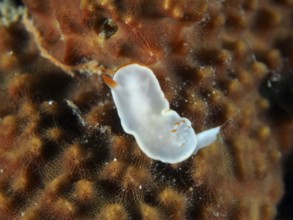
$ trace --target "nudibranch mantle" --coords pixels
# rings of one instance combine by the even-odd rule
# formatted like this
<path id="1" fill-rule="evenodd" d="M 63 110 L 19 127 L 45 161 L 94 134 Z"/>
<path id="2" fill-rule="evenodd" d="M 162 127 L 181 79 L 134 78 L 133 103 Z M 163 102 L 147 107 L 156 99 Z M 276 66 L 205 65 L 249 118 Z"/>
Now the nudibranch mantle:
<path id="1" fill-rule="evenodd" d="M 159 83 L 152 70 L 144 66 L 137 64 L 131 64 L 122 67 L 117 71 L 112 79 L 108 77 L 104 77 L 104 81 L 110 86 L 112 95 L 121 121 L 122 126 L 125 132 L 134 136 L 141 150 L 149 157 L 153 159 L 172 164 L 178 163 L 185 160 L 205 146 L 209 145 L 215 141 L 221 127 L 216 127 L 205 131 L 197 135 L 191 125 L 191 122 L 186 118 L 180 117 L 178 113 L 169 109 L 169 104 L 162 91 Z"/>

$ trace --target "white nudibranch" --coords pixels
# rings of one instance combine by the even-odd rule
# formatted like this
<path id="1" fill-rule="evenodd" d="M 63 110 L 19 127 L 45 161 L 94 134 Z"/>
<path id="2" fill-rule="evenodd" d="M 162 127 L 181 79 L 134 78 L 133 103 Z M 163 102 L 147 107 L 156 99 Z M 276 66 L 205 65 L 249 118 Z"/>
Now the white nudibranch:
<path id="1" fill-rule="evenodd" d="M 106 84 L 110 86 L 112 94 L 121 122 L 123 128 L 126 133 L 133 135 L 142 151 L 149 157 L 153 159 L 172 164 L 181 162 L 185 160 L 202 148 L 213 143 L 216 139 L 217 135 L 220 131 L 220 127 L 216 127 L 202 132 L 196 135 L 191 125 L 191 122 L 186 118 L 179 116 L 177 112 L 169 109 L 169 103 L 165 97 L 160 87 L 159 83 L 151 69 L 137 64 L 130 64 L 119 69 L 112 79 L 104 74 L 103 78 Z"/>

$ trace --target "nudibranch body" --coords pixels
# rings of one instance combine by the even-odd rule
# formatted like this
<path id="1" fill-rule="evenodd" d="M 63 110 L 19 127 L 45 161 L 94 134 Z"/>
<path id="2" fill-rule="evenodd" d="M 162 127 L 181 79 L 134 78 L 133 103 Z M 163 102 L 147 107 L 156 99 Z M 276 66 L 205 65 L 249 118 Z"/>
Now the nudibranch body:
<path id="1" fill-rule="evenodd" d="M 123 128 L 126 133 L 133 135 L 142 151 L 149 157 L 153 159 L 172 164 L 181 162 L 185 160 L 195 153 L 201 148 L 214 142 L 219 131 L 220 127 L 213 128 L 196 135 L 193 129 L 190 121 L 186 118 L 180 117 L 178 113 L 169 109 L 169 103 L 165 97 L 160 87 L 159 83 L 151 69 L 137 64 L 130 64 L 119 69 L 114 75 L 113 80 L 107 77 L 104 77 L 105 82 L 111 87 L 112 94 L 121 122 Z"/>

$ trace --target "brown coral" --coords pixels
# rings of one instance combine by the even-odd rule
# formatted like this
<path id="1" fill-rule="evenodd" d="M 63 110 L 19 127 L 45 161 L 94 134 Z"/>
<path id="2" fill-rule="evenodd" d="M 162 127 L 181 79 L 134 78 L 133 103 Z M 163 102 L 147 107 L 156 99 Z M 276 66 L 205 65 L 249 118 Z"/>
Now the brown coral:
<path id="1" fill-rule="evenodd" d="M 64 1 L 46 0 L 38 1 L 24 0 L 29 15 L 0 27 L 0 69 L 1 89 L 0 124 L 0 217 L 7 219 L 21 218 L 26 219 L 251 219 L 272 219 L 276 214 L 276 206 L 283 192 L 281 161 L 282 152 L 289 152 L 293 146 L 288 131 L 292 131 L 292 120 L 280 124 L 282 132 L 275 135 L 276 128 L 267 113 L 270 103 L 259 95 L 260 82 L 272 72 L 291 74 L 289 70 L 293 67 L 292 32 L 292 3 L 288 1 L 193 1 L 189 0 L 179 1 L 168 0 L 160 1 L 118 1 L 108 0 L 98 1 L 84 0 Z M 153 69 L 173 109 L 191 120 L 197 132 L 218 125 L 223 125 L 221 136 L 217 142 L 180 164 L 170 165 L 149 159 L 139 149 L 133 137 L 125 134 L 122 128 L 108 88 L 98 74 L 105 73 L 110 74 L 121 65 L 134 62 L 142 63 Z"/>

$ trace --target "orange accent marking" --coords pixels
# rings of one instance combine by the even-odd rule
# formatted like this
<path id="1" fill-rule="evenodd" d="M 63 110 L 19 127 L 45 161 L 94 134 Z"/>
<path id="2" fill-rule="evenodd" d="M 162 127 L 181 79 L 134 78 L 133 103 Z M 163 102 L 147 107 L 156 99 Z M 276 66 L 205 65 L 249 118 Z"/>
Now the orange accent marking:
<path id="1" fill-rule="evenodd" d="M 171 132 L 173 133 L 177 131 L 177 129 L 173 129 Z"/>
<path id="2" fill-rule="evenodd" d="M 118 83 L 110 77 L 106 75 L 102 75 L 102 78 L 106 85 L 113 89 L 117 87 L 118 85 Z"/>

